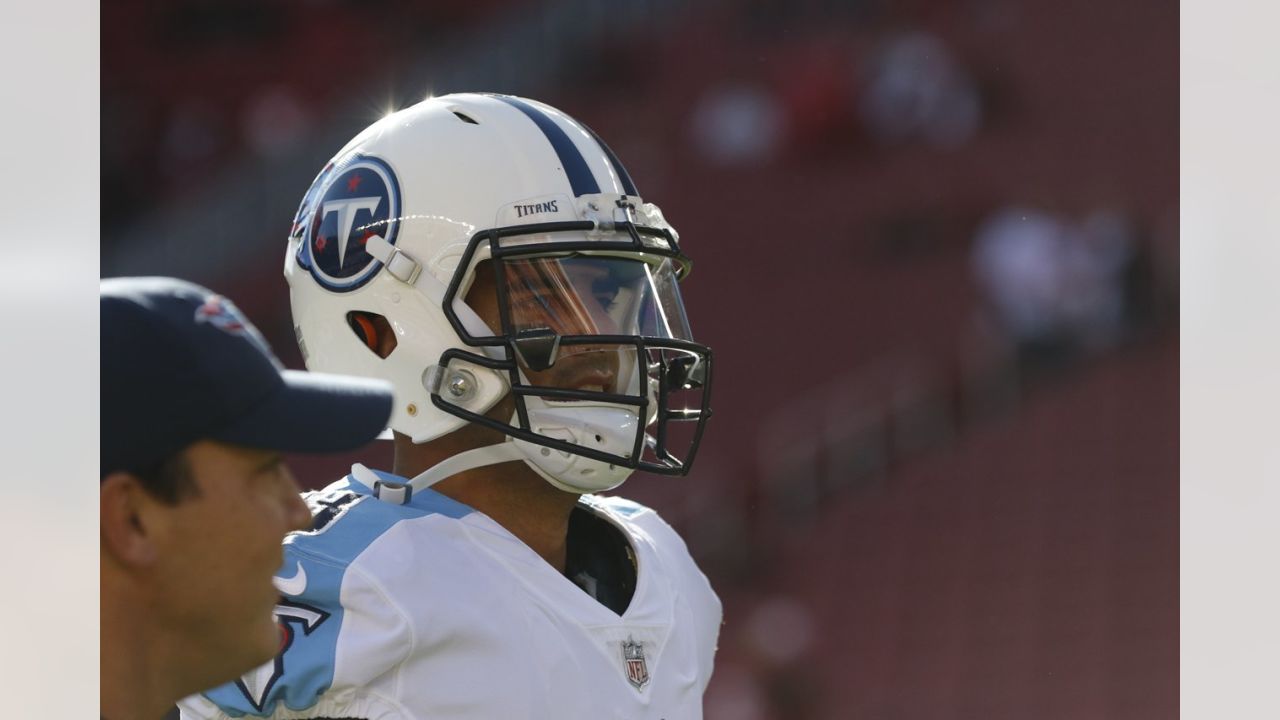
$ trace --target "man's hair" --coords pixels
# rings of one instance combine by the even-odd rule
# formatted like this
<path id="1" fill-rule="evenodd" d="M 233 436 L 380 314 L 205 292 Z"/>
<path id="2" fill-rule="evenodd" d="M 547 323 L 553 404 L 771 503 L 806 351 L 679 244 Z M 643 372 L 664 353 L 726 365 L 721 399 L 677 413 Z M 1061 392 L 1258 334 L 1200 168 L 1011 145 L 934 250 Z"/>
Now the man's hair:
<path id="1" fill-rule="evenodd" d="M 148 469 L 136 473 L 146 491 L 155 498 L 168 505 L 176 505 L 186 499 L 199 495 L 185 450 L 172 455 Z"/>

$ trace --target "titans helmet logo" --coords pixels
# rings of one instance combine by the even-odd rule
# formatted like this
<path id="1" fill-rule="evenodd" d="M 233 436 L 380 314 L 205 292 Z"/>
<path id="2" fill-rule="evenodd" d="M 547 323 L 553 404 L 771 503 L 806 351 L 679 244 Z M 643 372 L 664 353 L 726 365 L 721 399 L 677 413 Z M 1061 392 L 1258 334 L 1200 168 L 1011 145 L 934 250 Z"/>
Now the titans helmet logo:
<path id="1" fill-rule="evenodd" d="M 305 197 L 293 224 L 292 237 L 300 241 L 297 260 L 323 286 L 336 292 L 346 292 L 362 286 L 381 269 L 381 263 L 367 252 L 365 247 L 370 237 L 379 236 L 394 246 L 401 216 L 401 201 L 398 183 L 390 165 L 375 157 L 356 154 L 325 168 L 316 179 Z"/>

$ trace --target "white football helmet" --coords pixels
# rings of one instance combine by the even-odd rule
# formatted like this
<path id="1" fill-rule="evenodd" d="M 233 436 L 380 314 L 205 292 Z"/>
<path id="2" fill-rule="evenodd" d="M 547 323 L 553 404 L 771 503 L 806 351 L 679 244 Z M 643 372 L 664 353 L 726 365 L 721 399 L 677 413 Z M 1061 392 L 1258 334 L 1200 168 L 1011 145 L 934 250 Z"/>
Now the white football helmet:
<path id="1" fill-rule="evenodd" d="M 512 96 L 467 93 L 435 97 L 384 118 L 357 135 L 321 171 L 303 200 L 291 230 L 283 271 L 289 283 L 296 336 L 310 370 L 385 378 L 395 384 L 396 404 L 390 426 L 421 444 L 474 422 L 506 433 L 506 442 L 458 454 L 403 485 L 377 484 L 383 498 L 406 501 L 413 491 L 469 468 L 521 459 L 556 487 L 576 493 L 614 489 L 635 469 L 681 476 L 691 467 L 709 411 L 712 352 L 693 341 L 676 281 L 691 269 L 673 229 L 656 206 L 642 201 L 622 164 L 590 129 L 548 105 Z M 361 335 L 360 326 L 369 315 L 383 316 L 394 332 L 396 347 L 384 357 Z M 515 396 L 512 417 L 493 417 L 491 410 L 508 394 Z"/>

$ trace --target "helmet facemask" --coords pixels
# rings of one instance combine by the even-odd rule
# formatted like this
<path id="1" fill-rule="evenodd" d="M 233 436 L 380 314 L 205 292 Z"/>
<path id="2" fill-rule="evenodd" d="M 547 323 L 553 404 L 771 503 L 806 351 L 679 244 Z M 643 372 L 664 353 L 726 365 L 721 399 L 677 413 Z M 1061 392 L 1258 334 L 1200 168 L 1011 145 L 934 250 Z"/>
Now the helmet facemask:
<path id="1" fill-rule="evenodd" d="M 472 411 L 451 400 L 451 387 L 434 388 L 431 401 L 443 411 L 507 434 L 521 450 L 525 461 L 555 486 L 573 492 L 592 492 L 616 488 L 635 468 L 672 476 L 686 474 L 698 447 L 709 408 L 711 350 L 692 341 L 676 279 L 688 267 L 671 234 L 627 224 L 624 229 L 603 229 L 589 223 L 555 223 L 484 231 L 473 236 L 443 301 L 444 311 L 463 342 L 477 351 L 450 349 L 440 357 L 443 378 L 457 365 L 469 362 L 504 374 L 510 385 L 516 411 L 507 423 Z M 459 293 L 498 335 L 471 336 L 452 308 Z"/>
<path id="2" fill-rule="evenodd" d="M 689 472 L 709 411 L 711 351 L 691 340 L 675 281 L 689 271 L 675 232 L 655 205 L 643 201 L 621 162 L 594 133 L 562 112 L 535 101 L 503 95 L 461 93 L 429 99 L 386 117 L 351 139 L 320 172 L 303 199 L 290 234 L 285 265 L 298 344 L 310 370 L 387 378 L 397 391 L 390 427 L 416 444 L 430 442 L 470 424 L 504 432 L 502 441 L 455 453 L 404 482 L 369 477 L 378 498 L 409 503 L 413 492 L 470 469 L 521 459 L 556 487 L 588 493 L 617 486 L 634 468 L 676 476 Z M 369 340 L 370 331 L 351 315 L 385 318 L 396 349 Z M 483 320 L 467 302 L 480 304 L 486 281 L 490 314 Z"/>

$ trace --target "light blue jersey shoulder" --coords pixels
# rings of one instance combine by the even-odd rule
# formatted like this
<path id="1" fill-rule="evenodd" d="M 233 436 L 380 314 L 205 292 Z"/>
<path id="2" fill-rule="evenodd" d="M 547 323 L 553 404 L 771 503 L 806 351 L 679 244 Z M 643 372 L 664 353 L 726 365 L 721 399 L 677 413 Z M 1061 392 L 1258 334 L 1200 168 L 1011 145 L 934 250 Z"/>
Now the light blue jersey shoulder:
<path id="1" fill-rule="evenodd" d="M 284 564 L 275 581 L 282 594 L 275 611 L 282 635 L 281 651 L 273 661 L 236 681 L 202 693 L 232 717 L 272 715 L 280 701 L 291 710 L 310 708 L 332 684 L 337 641 L 345 615 L 339 596 L 348 567 L 377 539 L 401 521 L 435 514 L 459 518 L 473 512 L 471 508 L 430 490 L 415 493 L 407 505 L 396 505 L 378 500 L 366 486 L 349 476 L 323 489 L 303 494 L 313 514 L 313 528 L 292 534 L 285 538 Z M 376 473 L 384 479 L 399 482 L 405 481 L 389 473 Z"/>

